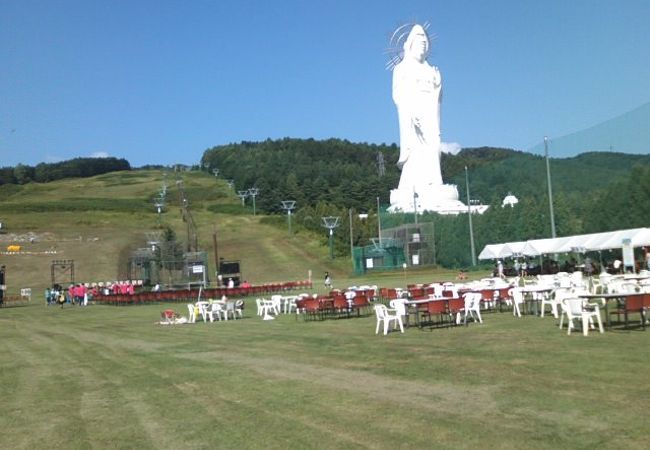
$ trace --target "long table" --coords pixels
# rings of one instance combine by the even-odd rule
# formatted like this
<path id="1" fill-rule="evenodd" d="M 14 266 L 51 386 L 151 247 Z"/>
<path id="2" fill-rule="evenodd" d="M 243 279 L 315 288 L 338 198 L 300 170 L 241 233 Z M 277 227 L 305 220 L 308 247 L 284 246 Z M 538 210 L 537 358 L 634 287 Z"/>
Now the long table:
<path id="1" fill-rule="evenodd" d="M 404 303 L 408 306 L 415 307 L 415 313 L 416 323 L 419 328 L 420 326 L 419 314 L 420 310 L 418 308 L 419 305 L 427 304 L 433 302 L 444 302 L 446 311 L 449 315 L 451 313 L 449 309 L 449 302 L 452 300 L 459 300 L 463 297 L 445 297 L 439 298 L 431 297 L 429 298 L 407 301 Z M 407 327 L 409 324 L 410 313 L 407 308 Z"/>
<path id="2" fill-rule="evenodd" d="M 645 293 L 642 292 L 638 293 L 614 293 L 592 294 L 581 294 L 577 297 L 588 299 L 588 300 L 601 299 L 604 301 L 606 318 L 606 328 L 611 329 L 611 321 L 608 308 L 609 302 L 612 300 L 622 301 L 625 302 L 629 297 L 634 296 L 638 296 L 649 295 Z"/>
<path id="3" fill-rule="evenodd" d="M 541 294 L 545 296 L 545 299 L 555 288 L 555 287 L 540 285 L 529 285 L 521 288 L 521 292 L 524 294 Z M 533 308 L 526 308 L 526 310 L 531 311 L 533 315 L 540 315 L 541 311 L 541 305 L 542 299 L 533 295 L 528 296 L 524 296 L 525 308 L 529 303 Z"/>

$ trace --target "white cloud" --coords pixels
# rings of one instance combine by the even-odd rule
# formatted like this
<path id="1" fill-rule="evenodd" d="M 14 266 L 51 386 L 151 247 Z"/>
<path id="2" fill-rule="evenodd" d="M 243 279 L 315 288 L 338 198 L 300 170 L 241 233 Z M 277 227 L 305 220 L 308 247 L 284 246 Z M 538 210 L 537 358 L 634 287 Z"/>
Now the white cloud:
<path id="1" fill-rule="evenodd" d="M 460 144 L 455 142 L 448 143 L 444 142 L 441 142 L 441 152 L 448 153 L 454 155 L 458 154 L 462 148 Z"/>
<path id="2" fill-rule="evenodd" d="M 111 156 L 106 152 L 100 151 L 99 151 L 91 154 L 90 157 L 95 158 L 106 158 Z"/>

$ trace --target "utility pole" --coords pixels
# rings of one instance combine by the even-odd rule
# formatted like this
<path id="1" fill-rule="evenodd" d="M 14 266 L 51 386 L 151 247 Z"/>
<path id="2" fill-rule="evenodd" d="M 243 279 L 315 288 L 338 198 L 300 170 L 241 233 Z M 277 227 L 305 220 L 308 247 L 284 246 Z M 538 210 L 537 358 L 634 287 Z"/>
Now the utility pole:
<path id="1" fill-rule="evenodd" d="M 380 205 L 380 199 L 381 198 L 377 197 L 377 211 L 378 231 L 378 236 L 380 247 L 382 247 L 381 225 Z"/>
<path id="2" fill-rule="evenodd" d="M 354 270 L 354 254 L 353 237 L 353 233 L 352 212 L 352 208 L 349 208 L 349 225 L 350 231 L 349 229 L 350 235 L 350 246 L 351 254 L 352 266 Z"/>
<path id="3" fill-rule="evenodd" d="M 414 189 L 413 197 L 414 213 L 414 219 L 416 227 L 417 227 L 418 223 L 418 219 L 417 202 L 418 197 L 417 191 L 416 193 Z"/>
<path id="4" fill-rule="evenodd" d="M 556 237 L 556 233 L 554 217 L 554 212 L 552 194 L 551 180 L 550 167 L 548 153 L 548 140 L 547 136 L 544 136 L 545 157 L 546 161 L 547 180 L 549 201 L 550 216 L 551 226 L 551 237 L 554 238 Z"/>
<path id="5" fill-rule="evenodd" d="M 466 183 L 467 199 L 468 207 L 469 229 L 470 235 L 471 257 L 472 265 L 475 266 L 476 264 L 476 258 L 474 241 L 472 220 L 472 216 L 470 194 L 469 186 L 468 169 L 465 165 Z"/>
<path id="6" fill-rule="evenodd" d="M 214 251 L 215 269 L 215 274 L 218 273 L 219 267 L 218 251 L 217 240 L 217 234 L 216 225 L 213 225 L 213 247 Z"/>

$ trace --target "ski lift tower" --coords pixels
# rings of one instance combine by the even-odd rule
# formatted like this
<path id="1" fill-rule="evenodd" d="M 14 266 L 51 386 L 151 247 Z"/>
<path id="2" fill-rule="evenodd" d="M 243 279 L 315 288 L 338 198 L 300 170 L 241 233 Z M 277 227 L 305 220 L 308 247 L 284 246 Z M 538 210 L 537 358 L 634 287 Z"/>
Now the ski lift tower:
<path id="1" fill-rule="evenodd" d="M 333 250 L 333 233 L 335 228 L 339 226 L 340 217 L 330 216 L 322 217 L 323 226 L 329 230 L 329 243 L 330 259 L 334 259 Z"/>
<path id="2" fill-rule="evenodd" d="M 165 206 L 165 202 L 161 199 L 158 199 L 154 201 L 154 205 L 156 209 L 158 220 L 159 225 L 161 221 L 161 213 L 162 213 Z"/>
<path id="3" fill-rule="evenodd" d="M 241 199 L 242 203 L 242 206 L 245 206 L 245 200 L 248 196 L 249 195 L 249 191 L 247 190 L 240 190 L 237 192 L 237 196 Z"/>
<path id="4" fill-rule="evenodd" d="M 181 206 L 182 219 L 187 224 L 187 252 L 198 252 L 198 239 L 197 228 L 189 207 L 189 201 L 186 196 L 184 189 L 184 184 L 179 174 L 179 178 L 176 182 L 179 192 L 179 202 Z"/>
<path id="5" fill-rule="evenodd" d="M 253 214 L 255 217 L 256 213 L 256 208 L 255 199 L 256 197 L 259 193 L 259 189 L 257 188 L 250 188 L 248 191 L 248 195 L 252 197 L 253 201 Z"/>
<path id="6" fill-rule="evenodd" d="M 295 204 L 296 202 L 292 200 L 289 200 L 285 201 L 281 201 L 282 205 L 282 208 L 287 211 L 288 223 L 288 230 L 290 238 L 292 236 L 291 221 L 291 211 L 295 208 Z"/>

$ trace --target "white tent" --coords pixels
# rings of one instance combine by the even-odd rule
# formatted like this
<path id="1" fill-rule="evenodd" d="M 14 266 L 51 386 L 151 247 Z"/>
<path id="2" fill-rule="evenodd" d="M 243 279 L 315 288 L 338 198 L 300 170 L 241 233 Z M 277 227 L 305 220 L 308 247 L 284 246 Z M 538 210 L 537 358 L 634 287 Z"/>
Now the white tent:
<path id="1" fill-rule="evenodd" d="M 479 259 L 491 259 L 522 256 L 537 256 L 545 254 L 596 251 L 621 248 L 624 240 L 629 239 L 632 247 L 650 246 L 650 228 L 631 229 L 556 238 L 540 239 L 500 244 L 491 244 L 486 246 L 479 256 Z"/>
<path id="2" fill-rule="evenodd" d="M 518 257 L 523 255 L 522 251 L 527 241 L 521 241 L 519 242 L 514 242 L 506 243 L 498 256 L 502 258 L 507 257 Z"/>
<path id="3" fill-rule="evenodd" d="M 557 248 L 566 243 L 571 237 L 563 237 L 561 238 L 556 238 L 540 239 L 527 241 L 522 251 L 523 254 L 527 256 L 537 256 L 545 254 L 558 253 Z"/>
<path id="4" fill-rule="evenodd" d="M 505 244 L 492 244 L 490 245 L 486 245 L 483 250 L 478 256 L 479 259 L 497 259 L 500 257 L 499 255 Z"/>
<path id="5" fill-rule="evenodd" d="M 598 248 L 594 248 L 594 250 L 601 250 L 615 248 L 622 248 L 624 240 L 629 239 L 631 243 L 632 247 L 637 247 L 650 245 L 650 229 L 644 228 L 636 228 L 638 229 L 623 230 L 612 233 Z"/>

